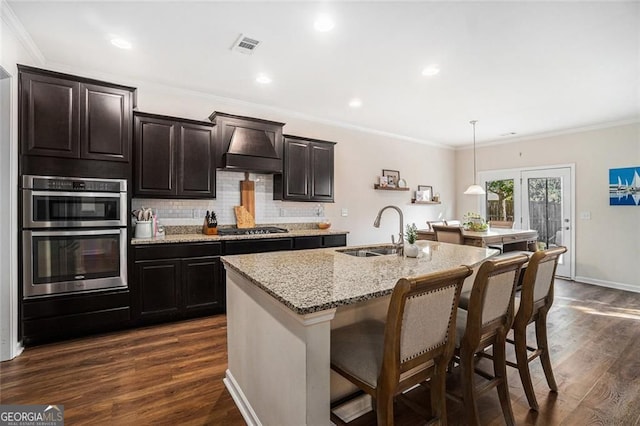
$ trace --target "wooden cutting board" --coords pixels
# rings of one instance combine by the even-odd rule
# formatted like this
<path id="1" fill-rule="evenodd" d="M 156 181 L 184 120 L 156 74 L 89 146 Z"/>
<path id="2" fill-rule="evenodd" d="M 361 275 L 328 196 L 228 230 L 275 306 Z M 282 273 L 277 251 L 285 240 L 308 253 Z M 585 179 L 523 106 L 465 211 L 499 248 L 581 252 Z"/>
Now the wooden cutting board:
<path id="1" fill-rule="evenodd" d="M 241 229 L 246 228 L 251 228 L 255 227 L 255 221 L 254 217 L 250 214 L 244 206 L 235 206 L 234 209 L 236 217 L 237 228 Z"/>
<path id="2" fill-rule="evenodd" d="M 245 172 L 245 179 L 240 182 L 241 202 L 241 206 L 245 207 L 254 220 L 255 222 L 255 182 L 248 179 L 250 174 Z"/>

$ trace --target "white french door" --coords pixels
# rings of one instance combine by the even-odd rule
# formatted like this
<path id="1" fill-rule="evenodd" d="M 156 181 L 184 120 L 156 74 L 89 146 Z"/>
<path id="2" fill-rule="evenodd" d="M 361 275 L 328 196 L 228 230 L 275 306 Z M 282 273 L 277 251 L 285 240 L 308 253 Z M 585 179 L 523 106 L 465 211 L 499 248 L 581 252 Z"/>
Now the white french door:
<path id="1" fill-rule="evenodd" d="M 480 172 L 479 177 L 480 183 L 488 193 L 480 203 L 481 215 L 489 220 L 513 221 L 515 229 L 535 229 L 538 233 L 540 245 L 545 248 L 561 245 L 567 247 L 567 253 L 561 256 L 556 273 L 560 277 L 574 278 L 574 222 L 573 199 L 574 195 L 573 166 L 547 167 Z"/>

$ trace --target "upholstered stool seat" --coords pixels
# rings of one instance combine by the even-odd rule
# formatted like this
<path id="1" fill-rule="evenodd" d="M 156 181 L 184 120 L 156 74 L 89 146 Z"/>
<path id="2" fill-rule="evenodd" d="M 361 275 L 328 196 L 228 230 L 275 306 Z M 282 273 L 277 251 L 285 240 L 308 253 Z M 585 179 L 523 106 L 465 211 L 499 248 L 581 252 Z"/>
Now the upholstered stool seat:
<path id="1" fill-rule="evenodd" d="M 331 369 L 357 386 L 373 398 L 378 425 L 393 425 L 393 399 L 409 389 L 428 380 L 433 383 L 429 416 L 439 424 L 446 424 L 445 379 L 447 366 L 453 355 L 456 316 L 458 300 L 464 279 L 472 273 L 470 268 L 463 266 L 449 270 L 410 278 L 402 278 L 395 285 L 388 308 L 386 322 L 367 320 L 331 330 Z M 333 411 L 330 419 L 336 424 L 345 424 Z"/>

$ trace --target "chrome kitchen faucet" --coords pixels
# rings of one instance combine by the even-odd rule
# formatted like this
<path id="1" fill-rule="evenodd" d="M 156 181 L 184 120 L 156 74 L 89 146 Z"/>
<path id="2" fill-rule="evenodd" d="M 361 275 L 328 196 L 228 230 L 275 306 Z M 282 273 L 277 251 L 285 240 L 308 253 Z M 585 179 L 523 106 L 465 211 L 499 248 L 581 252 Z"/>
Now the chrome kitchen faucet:
<path id="1" fill-rule="evenodd" d="M 391 208 L 397 211 L 399 215 L 399 239 L 397 244 L 395 243 L 393 234 L 391 237 L 392 243 L 396 248 L 398 255 L 402 256 L 403 254 L 404 243 L 403 232 L 404 227 L 403 220 L 403 214 L 400 208 L 396 206 L 390 205 L 382 208 L 378 213 L 374 222 L 373 227 L 380 228 L 380 222 L 382 213 L 387 209 Z"/>

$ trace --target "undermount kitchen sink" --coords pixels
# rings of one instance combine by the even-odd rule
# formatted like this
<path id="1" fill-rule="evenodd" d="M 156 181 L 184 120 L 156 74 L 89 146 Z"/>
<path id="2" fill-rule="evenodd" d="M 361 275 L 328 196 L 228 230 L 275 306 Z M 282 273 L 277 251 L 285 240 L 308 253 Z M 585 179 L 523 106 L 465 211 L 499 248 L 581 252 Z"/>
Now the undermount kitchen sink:
<path id="1" fill-rule="evenodd" d="M 397 254 L 397 249 L 392 246 L 382 246 L 378 245 L 374 246 L 357 248 L 338 250 L 337 251 L 351 256 L 360 257 L 370 257 L 381 256 L 386 255 Z"/>

